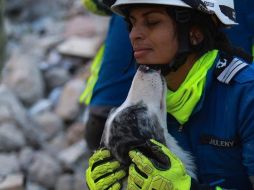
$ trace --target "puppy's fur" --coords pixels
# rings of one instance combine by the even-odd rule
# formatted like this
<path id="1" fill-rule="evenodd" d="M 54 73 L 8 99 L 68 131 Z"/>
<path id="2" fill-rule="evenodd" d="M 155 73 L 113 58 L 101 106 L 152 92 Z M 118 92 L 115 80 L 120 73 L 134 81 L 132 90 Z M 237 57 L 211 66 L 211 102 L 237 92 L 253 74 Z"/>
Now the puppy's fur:
<path id="1" fill-rule="evenodd" d="M 108 148 L 112 152 L 113 156 L 123 164 L 128 165 L 130 164 L 128 153 L 131 149 L 135 148 L 140 149 L 144 152 L 146 156 L 156 157 L 156 155 L 147 155 L 152 149 L 148 139 L 154 139 L 166 145 L 173 153 L 179 157 L 184 164 L 189 175 L 195 178 L 194 165 L 193 160 L 190 154 L 182 149 L 177 143 L 175 139 L 167 132 L 166 115 L 166 83 L 164 78 L 159 71 L 153 70 L 146 66 L 140 66 L 134 77 L 133 81 L 126 100 L 123 104 L 111 113 L 107 119 L 101 142 L 101 146 Z M 165 159 L 157 155 L 156 160 L 163 163 Z"/>

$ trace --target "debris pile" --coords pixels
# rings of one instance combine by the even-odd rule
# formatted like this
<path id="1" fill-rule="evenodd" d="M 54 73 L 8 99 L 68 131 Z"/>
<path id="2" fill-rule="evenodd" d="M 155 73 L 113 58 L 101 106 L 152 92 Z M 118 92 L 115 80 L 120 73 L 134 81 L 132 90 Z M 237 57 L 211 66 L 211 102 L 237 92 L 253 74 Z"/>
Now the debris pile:
<path id="1" fill-rule="evenodd" d="M 86 159 L 91 155 L 83 138 L 84 130 L 84 105 L 79 103 L 79 97 L 86 85 L 86 81 L 90 74 L 89 70 L 91 61 L 103 41 L 107 28 L 109 18 L 96 16 L 84 9 L 79 0 L 7 0 L 6 4 L 5 29 L 8 39 L 7 52 L 7 60 L 2 71 L 0 89 L 0 190 L 75 190 L 86 189 L 84 174 L 87 164 Z"/>

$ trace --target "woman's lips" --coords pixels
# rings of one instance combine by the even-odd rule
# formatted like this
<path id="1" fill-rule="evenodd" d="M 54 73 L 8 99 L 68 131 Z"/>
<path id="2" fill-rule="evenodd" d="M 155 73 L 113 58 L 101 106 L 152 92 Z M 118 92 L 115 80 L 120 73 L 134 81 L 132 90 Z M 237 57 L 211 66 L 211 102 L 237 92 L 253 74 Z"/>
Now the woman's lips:
<path id="1" fill-rule="evenodd" d="M 152 50 L 149 48 L 137 48 L 139 49 L 134 49 L 134 56 L 136 59 L 140 58 L 144 56 L 148 53 L 150 53 L 148 52 Z"/>

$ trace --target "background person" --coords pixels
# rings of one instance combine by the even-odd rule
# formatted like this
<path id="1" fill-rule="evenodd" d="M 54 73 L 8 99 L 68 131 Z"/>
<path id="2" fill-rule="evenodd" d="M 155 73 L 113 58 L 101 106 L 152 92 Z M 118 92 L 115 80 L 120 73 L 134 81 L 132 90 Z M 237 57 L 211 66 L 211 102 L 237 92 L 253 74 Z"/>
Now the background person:
<path id="1" fill-rule="evenodd" d="M 114 14 L 101 3 L 96 0 L 83 0 L 83 3 L 87 9 L 96 14 L 107 16 L 111 15 L 108 32 L 104 43 L 94 59 L 91 69 L 92 74 L 88 80 L 87 86 L 80 98 L 80 102 L 85 103 L 87 106 L 88 118 L 85 124 L 85 139 L 90 149 L 93 150 L 98 148 L 106 119 L 111 109 L 120 105 L 125 99 L 131 84 L 131 82 L 136 70 L 135 61 L 133 57 L 132 49 L 128 35 L 129 35 L 126 24 L 123 18 Z"/>
<path id="2" fill-rule="evenodd" d="M 239 24 L 231 28 L 225 30 L 226 33 L 230 39 L 233 45 L 243 48 L 246 51 L 250 53 L 254 56 L 254 47 L 253 49 L 254 41 L 254 1 L 252 0 L 245 0 L 241 1 L 235 1 L 236 19 Z"/>
<path id="3" fill-rule="evenodd" d="M 230 43 L 221 29 L 225 26 L 230 26 L 236 24 L 233 2 L 229 0 L 221 1 L 209 1 L 169 0 L 154 1 L 148 0 L 117 0 L 112 7 L 114 11 L 125 16 L 130 25 L 130 37 L 136 60 L 139 64 L 145 64 L 151 67 L 160 67 L 167 80 L 168 92 L 167 96 L 168 130 L 185 150 L 191 151 L 196 160 L 198 181 L 192 179 L 186 173 L 180 160 L 164 146 L 157 142 L 151 141 L 162 152 L 170 159 L 171 167 L 162 169 L 155 164 L 147 157 L 137 150 L 130 151 L 130 157 L 133 162 L 129 168 L 128 181 L 128 189 L 219 189 L 218 185 L 227 189 L 236 189 L 249 190 L 253 189 L 254 164 L 254 113 L 253 109 L 254 101 L 254 69 L 251 63 L 253 58 L 240 49 L 231 47 Z M 120 189 L 120 181 L 126 174 L 119 164 L 110 157 L 110 152 L 104 149 L 96 151 L 89 161 L 89 167 L 86 172 L 86 180 L 90 189 Z"/>

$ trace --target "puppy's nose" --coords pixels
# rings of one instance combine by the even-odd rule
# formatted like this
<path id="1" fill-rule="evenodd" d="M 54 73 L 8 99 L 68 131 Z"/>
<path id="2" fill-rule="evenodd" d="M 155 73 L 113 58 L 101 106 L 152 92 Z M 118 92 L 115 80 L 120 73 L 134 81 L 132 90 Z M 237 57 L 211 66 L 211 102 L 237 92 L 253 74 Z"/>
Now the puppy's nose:
<path id="1" fill-rule="evenodd" d="M 147 73 L 156 72 L 160 73 L 160 69 L 158 65 L 148 65 L 150 66 L 146 65 L 140 65 L 139 68 L 140 71 L 144 73 Z"/>
<path id="2" fill-rule="evenodd" d="M 144 73 L 152 72 L 151 71 L 151 70 L 149 66 L 144 65 L 140 65 L 139 68 L 140 71 Z"/>

